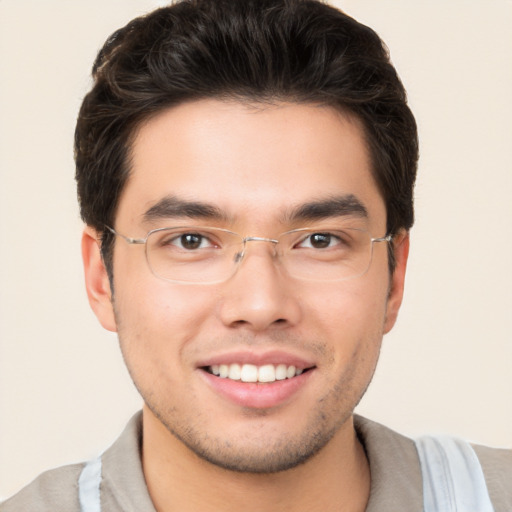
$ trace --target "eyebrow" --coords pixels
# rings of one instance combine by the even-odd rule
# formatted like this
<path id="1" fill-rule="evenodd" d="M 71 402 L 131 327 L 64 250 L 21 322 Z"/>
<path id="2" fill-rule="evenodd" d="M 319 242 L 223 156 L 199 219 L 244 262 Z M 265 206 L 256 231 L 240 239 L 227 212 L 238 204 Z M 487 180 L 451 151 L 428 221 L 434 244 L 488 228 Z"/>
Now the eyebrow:
<path id="1" fill-rule="evenodd" d="M 331 197 L 327 199 L 308 202 L 293 208 L 284 215 L 283 223 L 318 220 L 342 216 L 354 216 L 362 218 L 368 218 L 367 209 L 359 199 L 352 194 Z M 229 221 L 230 217 L 218 207 L 209 203 L 185 200 L 172 195 L 168 195 L 162 198 L 148 209 L 143 215 L 144 222 L 150 223 L 158 220 L 183 218 L 222 221 Z"/>
<path id="2" fill-rule="evenodd" d="M 318 220 L 342 216 L 354 216 L 362 218 L 368 218 L 368 211 L 362 202 L 353 194 L 331 197 L 324 200 L 314 201 L 303 204 L 291 210 L 286 216 L 286 221 L 307 221 Z"/>
<path id="3" fill-rule="evenodd" d="M 162 198 L 148 209 L 143 215 L 144 222 L 150 222 L 163 219 L 172 218 L 187 218 L 194 219 L 199 218 L 218 221 L 227 220 L 227 216 L 222 210 L 211 204 L 198 201 L 190 201 L 178 198 L 175 196 L 170 195 Z"/>

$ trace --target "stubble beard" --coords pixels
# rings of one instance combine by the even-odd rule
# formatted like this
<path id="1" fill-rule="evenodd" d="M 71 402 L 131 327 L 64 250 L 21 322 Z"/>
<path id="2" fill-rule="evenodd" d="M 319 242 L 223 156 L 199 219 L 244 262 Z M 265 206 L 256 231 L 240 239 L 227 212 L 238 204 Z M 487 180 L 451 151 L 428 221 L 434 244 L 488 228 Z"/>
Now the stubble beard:
<path id="1" fill-rule="evenodd" d="M 247 439 L 240 439 L 233 443 L 226 439 L 200 431 L 189 425 L 185 427 L 171 423 L 168 415 L 161 414 L 159 410 L 146 401 L 146 405 L 171 434 L 202 460 L 225 470 L 241 473 L 264 474 L 271 474 L 289 470 L 307 462 L 326 446 L 340 428 L 351 416 L 351 412 L 341 418 L 336 425 L 329 427 L 327 419 L 323 415 L 319 415 L 304 432 L 294 438 L 290 438 L 287 432 L 283 432 L 271 441 L 264 433 L 253 432 L 248 433 Z"/>
<path id="2" fill-rule="evenodd" d="M 145 389 L 138 382 L 125 351 L 120 329 L 118 329 L 119 342 L 124 360 L 134 384 L 149 410 L 165 427 L 169 433 L 202 460 L 225 470 L 241 473 L 270 474 L 286 471 L 306 463 L 322 450 L 351 417 L 355 408 L 365 393 L 373 377 L 380 350 L 380 342 L 372 366 L 366 375 L 358 375 L 361 361 L 365 359 L 371 341 L 362 344 L 344 374 L 332 385 L 331 389 L 318 398 L 315 409 L 296 413 L 310 416 L 301 432 L 292 435 L 282 430 L 272 437 L 265 425 L 265 417 L 273 414 L 272 410 L 246 410 L 245 414 L 254 418 L 258 417 L 260 428 L 248 429 L 244 437 L 232 441 L 227 432 L 224 436 L 208 427 L 208 419 L 205 421 L 201 411 L 180 411 L 178 406 L 162 403 L 152 389 Z M 190 404 L 195 402 L 191 396 Z"/>
<path id="3" fill-rule="evenodd" d="M 261 428 L 248 429 L 244 438 L 231 439 L 228 432 L 223 437 L 221 432 L 216 432 L 206 426 L 200 413 L 195 414 L 194 421 L 189 421 L 190 415 L 181 415 L 177 408 L 169 407 L 154 400 L 155 396 L 151 393 L 147 393 L 137 385 L 136 379 L 132 379 L 147 406 L 152 413 L 165 427 L 170 434 L 201 459 L 219 468 L 239 473 L 270 474 L 286 471 L 306 463 L 322 450 L 351 417 L 354 409 L 366 391 L 373 375 L 373 370 L 365 386 L 358 393 L 350 386 L 353 375 L 351 371 L 339 380 L 330 392 L 318 399 L 316 411 L 303 411 L 311 416 L 300 433 L 291 434 L 285 431 L 280 431 L 274 435 L 265 428 L 265 416 L 272 416 L 272 411 L 263 410 L 257 411 L 251 410 L 245 412 L 253 419 L 257 418 Z"/>

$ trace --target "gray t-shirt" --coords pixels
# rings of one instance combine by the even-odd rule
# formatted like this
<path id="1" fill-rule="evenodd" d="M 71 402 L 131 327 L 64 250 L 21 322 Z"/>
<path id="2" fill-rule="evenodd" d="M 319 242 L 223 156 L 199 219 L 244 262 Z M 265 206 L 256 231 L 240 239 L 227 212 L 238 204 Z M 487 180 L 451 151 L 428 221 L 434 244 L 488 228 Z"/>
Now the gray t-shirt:
<path id="1" fill-rule="evenodd" d="M 419 512 L 423 511 L 422 478 L 419 460 L 414 441 L 376 423 L 355 415 L 356 431 L 364 447 L 370 464 L 371 480 L 371 490 L 366 512 Z M 142 429 L 141 413 L 137 413 L 130 421 L 121 435 L 102 457 L 101 503 L 103 512 L 155 512 L 146 486 L 141 463 L 141 451 Z M 74 464 L 45 472 L 18 493 L 0 505 L 0 512 L 80 512 L 78 497 L 78 479 L 85 464 Z M 496 512 L 512 512 L 512 451 L 478 446 L 473 446 L 483 468 L 490 497 Z"/>

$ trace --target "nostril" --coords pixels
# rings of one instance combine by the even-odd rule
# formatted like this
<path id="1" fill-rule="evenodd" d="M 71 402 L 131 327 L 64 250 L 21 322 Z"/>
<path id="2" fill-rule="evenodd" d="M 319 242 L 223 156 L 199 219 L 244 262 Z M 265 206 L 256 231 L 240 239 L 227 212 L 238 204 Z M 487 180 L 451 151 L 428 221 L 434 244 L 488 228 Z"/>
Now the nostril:
<path id="1" fill-rule="evenodd" d="M 250 323 L 246 320 L 236 320 L 232 322 L 231 321 L 231 326 L 234 327 L 247 325 Z"/>

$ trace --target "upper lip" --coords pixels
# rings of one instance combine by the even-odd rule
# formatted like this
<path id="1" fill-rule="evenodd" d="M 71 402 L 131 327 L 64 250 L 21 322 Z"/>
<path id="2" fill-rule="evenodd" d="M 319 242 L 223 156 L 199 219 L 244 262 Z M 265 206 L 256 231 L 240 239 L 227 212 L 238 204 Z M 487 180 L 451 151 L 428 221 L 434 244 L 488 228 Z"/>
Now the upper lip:
<path id="1" fill-rule="evenodd" d="M 223 364 L 251 364 L 257 366 L 262 366 L 268 364 L 278 365 L 283 364 L 303 369 L 315 366 L 315 362 L 306 357 L 297 355 L 292 353 L 280 350 L 274 350 L 262 352 L 249 351 L 245 350 L 234 351 L 218 354 L 206 358 L 197 362 L 197 368 L 206 367 Z"/>

